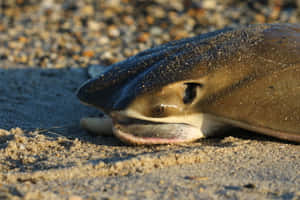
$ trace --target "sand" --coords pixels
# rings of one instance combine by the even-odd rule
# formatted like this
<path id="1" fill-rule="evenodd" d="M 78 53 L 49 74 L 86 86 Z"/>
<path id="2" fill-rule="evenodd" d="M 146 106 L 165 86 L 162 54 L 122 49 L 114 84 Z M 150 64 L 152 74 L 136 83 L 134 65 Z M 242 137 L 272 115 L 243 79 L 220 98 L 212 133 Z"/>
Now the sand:
<path id="1" fill-rule="evenodd" d="M 88 79 L 87 67 L 98 64 L 107 65 L 120 61 L 145 49 L 173 40 L 192 36 L 225 27 L 237 27 L 244 24 L 282 22 L 299 23 L 300 19 L 299 11 L 300 1 L 292 0 L 247 1 L 235 0 L 164 0 L 144 1 L 112 0 L 40 1 L 33 0 L 1 1 L 0 14 L 0 199 L 65 199 L 69 200 L 94 199 L 228 199 L 277 199 L 300 200 L 300 145 L 278 140 L 241 130 L 233 130 L 222 136 L 198 141 L 194 143 L 182 145 L 132 146 L 124 145 L 117 138 L 94 136 L 79 128 L 80 117 L 94 117 L 100 115 L 99 111 L 80 104 L 75 95 L 76 90 L 81 83 Z"/>
<path id="2" fill-rule="evenodd" d="M 121 143 L 118 139 L 111 137 L 94 136 L 79 128 L 79 119 L 84 116 L 96 116 L 100 114 L 97 110 L 84 106 L 76 99 L 75 92 L 77 87 L 88 78 L 87 69 L 71 68 L 55 69 L 21 68 L 11 69 L 0 69 L 0 128 L 0 199 L 146 199 L 295 199 L 300 199 L 300 146 L 296 144 L 273 139 L 242 130 L 232 130 L 227 135 L 198 141 L 192 144 L 176 145 L 141 146 L 129 146 Z"/>

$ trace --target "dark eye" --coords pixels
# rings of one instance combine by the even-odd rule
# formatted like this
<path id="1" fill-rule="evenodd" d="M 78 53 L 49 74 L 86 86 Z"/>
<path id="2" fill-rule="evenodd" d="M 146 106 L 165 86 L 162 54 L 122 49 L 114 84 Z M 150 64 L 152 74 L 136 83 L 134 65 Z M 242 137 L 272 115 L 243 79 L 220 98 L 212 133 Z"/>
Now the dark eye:
<path id="1" fill-rule="evenodd" d="M 203 86 L 202 84 L 198 83 L 185 83 L 186 87 L 185 92 L 183 99 L 184 104 L 188 104 L 192 103 L 195 98 L 196 98 L 197 94 L 197 88 L 202 88 Z"/>

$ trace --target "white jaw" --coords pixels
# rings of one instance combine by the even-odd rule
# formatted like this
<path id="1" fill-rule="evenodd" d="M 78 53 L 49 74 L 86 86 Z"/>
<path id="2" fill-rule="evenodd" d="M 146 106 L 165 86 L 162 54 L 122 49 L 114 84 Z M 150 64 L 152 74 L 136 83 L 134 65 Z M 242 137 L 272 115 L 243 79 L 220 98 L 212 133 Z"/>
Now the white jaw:
<path id="1" fill-rule="evenodd" d="M 142 123 L 142 125 L 133 123 L 131 124 L 123 123 L 117 119 L 112 119 L 107 117 L 101 118 L 83 118 L 80 123 L 81 127 L 97 135 L 108 136 L 114 135 L 121 140 L 126 143 L 135 144 L 168 144 L 192 142 L 198 139 L 203 138 L 214 135 L 220 128 L 224 128 L 225 124 L 217 121 L 208 115 L 202 114 L 196 114 L 183 117 L 170 117 L 150 120 L 146 117 L 141 117 L 145 122 L 149 121 L 149 124 Z M 118 113 L 114 113 L 113 116 L 122 115 Z"/>
<path id="2" fill-rule="evenodd" d="M 105 117 L 99 118 L 101 117 L 93 117 L 95 118 L 89 117 L 85 117 L 80 120 L 80 127 L 81 127 L 89 132 L 93 133 L 97 135 L 106 136 L 111 136 L 113 135 L 112 126 L 113 126 L 111 118 Z"/>

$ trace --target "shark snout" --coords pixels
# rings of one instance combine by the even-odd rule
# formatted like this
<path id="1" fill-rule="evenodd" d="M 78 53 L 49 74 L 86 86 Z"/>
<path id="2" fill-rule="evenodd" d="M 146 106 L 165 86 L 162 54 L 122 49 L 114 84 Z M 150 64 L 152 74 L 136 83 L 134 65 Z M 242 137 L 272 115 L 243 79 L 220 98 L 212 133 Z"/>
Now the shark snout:
<path id="1" fill-rule="evenodd" d="M 116 91 L 114 87 L 108 87 L 104 88 L 98 87 L 97 80 L 92 79 L 82 84 L 82 86 L 78 88 L 76 95 L 79 100 L 83 103 L 97 108 L 106 113 L 110 113 L 113 109 L 113 103 L 115 98 L 116 100 Z"/>

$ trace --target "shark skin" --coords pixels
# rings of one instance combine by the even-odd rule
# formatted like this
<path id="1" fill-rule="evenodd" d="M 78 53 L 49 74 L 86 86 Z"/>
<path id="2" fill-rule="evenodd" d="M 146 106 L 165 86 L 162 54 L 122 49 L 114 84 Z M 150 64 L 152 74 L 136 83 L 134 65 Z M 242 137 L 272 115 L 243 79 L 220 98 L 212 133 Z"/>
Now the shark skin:
<path id="1" fill-rule="evenodd" d="M 77 91 L 77 96 L 82 103 L 95 107 L 104 112 L 107 117 L 106 120 L 86 118 L 82 119 L 81 124 L 87 130 L 101 134 L 109 130 L 122 141 L 131 144 L 165 144 L 190 142 L 213 135 L 229 127 L 237 127 L 289 141 L 300 143 L 300 25 L 294 24 L 263 24 L 261 25 L 252 25 L 235 29 L 228 28 L 177 41 L 173 41 L 147 50 L 125 60 L 107 67 L 102 73 L 84 83 Z"/>

